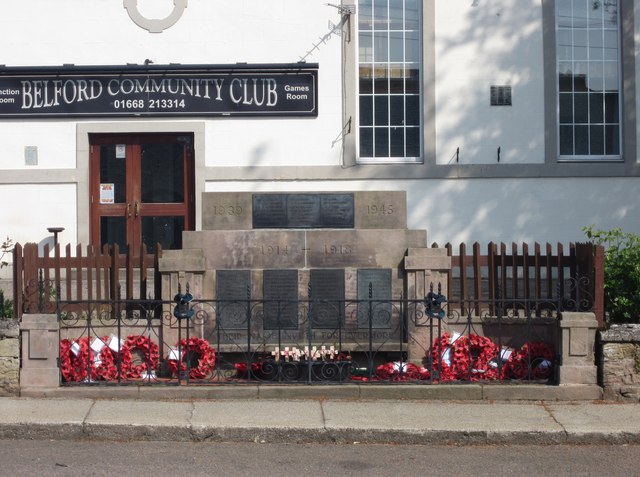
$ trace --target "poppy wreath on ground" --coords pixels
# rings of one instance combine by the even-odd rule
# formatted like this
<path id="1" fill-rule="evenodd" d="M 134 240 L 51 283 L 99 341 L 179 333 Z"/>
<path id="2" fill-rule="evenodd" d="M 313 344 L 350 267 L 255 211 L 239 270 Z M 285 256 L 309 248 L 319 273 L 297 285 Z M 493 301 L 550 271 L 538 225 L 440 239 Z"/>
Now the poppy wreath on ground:
<path id="1" fill-rule="evenodd" d="M 236 378 L 243 379 L 247 379 L 250 377 L 247 372 L 248 367 L 246 362 L 241 362 L 239 363 L 235 363 L 234 365 L 236 372 Z M 251 365 L 252 377 L 259 377 L 261 372 L 262 366 L 261 362 L 252 362 Z"/>
<path id="2" fill-rule="evenodd" d="M 430 378 L 430 372 L 424 368 L 421 368 L 412 363 L 402 362 L 390 362 L 379 366 L 376 370 L 376 376 L 379 380 L 392 381 L 404 381 L 427 380 Z"/>
<path id="3" fill-rule="evenodd" d="M 486 337 L 474 334 L 470 334 L 468 339 L 469 353 L 473 361 L 471 368 L 471 375 L 470 379 L 474 381 L 481 380 L 494 380 L 499 379 L 498 370 L 490 365 L 491 361 L 496 359 L 499 352 L 499 348 L 493 341 Z"/>
<path id="4" fill-rule="evenodd" d="M 528 379 L 537 380 L 548 379 L 551 375 L 553 371 L 554 351 L 550 345 L 544 342 L 539 341 L 526 343 L 516 352 L 512 353 L 504 368 L 504 375 L 505 379 L 514 379 L 523 380 Z"/>
<path id="5" fill-rule="evenodd" d="M 488 338 L 474 334 L 467 336 L 459 336 L 451 343 L 452 336 L 445 331 L 440 338 L 435 340 L 431 352 L 434 370 L 440 370 L 440 381 L 467 380 L 479 380 L 498 379 L 498 371 L 492 367 L 488 363 L 498 355 L 498 347 Z"/>
<path id="6" fill-rule="evenodd" d="M 91 379 L 95 379 L 95 372 L 93 368 L 89 366 L 93 359 L 93 352 L 90 347 L 88 337 L 82 337 L 73 341 L 66 339 L 61 340 L 60 345 L 60 367 L 63 381 L 68 382 L 79 382 L 86 379 L 91 368 Z M 73 351 L 74 344 L 76 344 L 76 352 Z"/>
<path id="7" fill-rule="evenodd" d="M 126 365 L 127 372 L 126 375 L 129 378 L 141 378 L 144 373 L 149 373 L 157 368 L 159 360 L 159 346 L 148 337 L 141 335 L 129 335 L 126 340 L 124 346 L 128 351 L 127 355 L 129 359 Z M 142 361 L 138 364 L 133 363 L 133 357 L 138 352 L 142 354 Z"/>
<path id="8" fill-rule="evenodd" d="M 211 348 L 207 340 L 195 337 L 192 337 L 187 341 L 184 337 L 179 344 L 181 352 L 180 361 L 180 371 L 186 371 L 187 367 L 185 361 L 186 358 L 192 363 L 189 374 L 189 379 L 203 379 L 210 375 L 215 367 L 215 350 Z M 178 363 L 176 359 L 169 359 L 168 364 L 174 376 L 178 376 Z M 197 365 L 193 365 L 197 362 Z"/>
<path id="9" fill-rule="evenodd" d="M 126 376 L 131 362 L 131 354 L 129 349 L 125 344 L 119 345 L 119 352 L 115 351 L 109 347 L 109 341 L 114 338 L 107 336 L 98 338 L 104 345 L 96 357 L 94 353 L 93 365 L 96 376 L 104 380 L 109 381 L 118 379 L 118 355 L 120 355 L 121 366 L 120 375 L 122 377 Z"/>
<path id="10" fill-rule="evenodd" d="M 440 381 L 450 381 L 460 379 L 459 375 L 463 374 L 468 371 L 468 352 L 465 352 L 465 341 L 462 336 L 458 336 L 452 344 L 451 341 L 452 337 L 447 331 L 441 335 L 442 336 L 434 341 L 431 352 L 431 357 L 433 361 L 433 371 L 440 370 Z"/>

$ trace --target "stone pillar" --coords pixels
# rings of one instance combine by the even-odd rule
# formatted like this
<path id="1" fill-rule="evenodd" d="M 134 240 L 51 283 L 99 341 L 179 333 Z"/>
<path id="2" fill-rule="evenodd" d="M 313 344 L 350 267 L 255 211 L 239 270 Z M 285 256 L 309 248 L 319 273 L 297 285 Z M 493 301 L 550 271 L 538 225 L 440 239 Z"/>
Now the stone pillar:
<path id="1" fill-rule="evenodd" d="M 410 306 L 407 326 L 408 336 L 408 361 L 418 365 L 423 365 L 427 350 L 430 346 L 431 333 L 429 328 L 437 322 L 427 319 L 424 307 L 424 298 L 429 293 L 432 283 L 435 293 L 440 285 L 441 295 L 447 296 L 447 282 L 451 267 L 451 259 L 447 254 L 447 250 L 443 248 L 409 248 L 404 260 L 404 267 L 406 274 L 406 293 L 410 304 L 412 300 L 421 300 L 423 303 L 415 310 Z M 438 331 L 433 331 L 435 337 Z"/>
<path id="2" fill-rule="evenodd" d="M 196 299 L 211 298 L 213 293 L 213 287 L 211 283 L 205 283 L 205 275 L 206 260 L 202 249 L 187 249 L 185 250 L 171 250 L 163 251 L 163 255 L 159 262 L 159 268 L 162 278 L 162 287 L 161 292 L 163 301 L 172 301 L 178 292 L 179 285 L 182 293 L 186 293 L 187 283 L 190 292 Z M 162 342 L 159 343 L 161 356 L 166 356 L 168 351 L 164 346 L 171 346 L 178 341 L 178 331 L 177 324 L 174 319 L 172 324 L 167 320 L 163 320 L 162 329 Z M 174 306 L 170 305 L 163 312 L 163 316 L 172 316 Z"/>
<path id="3" fill-rule="evenodd" d="M 593 385 L 597 384 L 597 368 L 594 355 L 596 332 L 598 324 L 594 313 L 586 312 L 563 312 L 559 324 L 561 332 L 561 365 L 559 369 L 559 385 Z"/>
<path id="4" fill-rule="evenodd" d="M 58 365 L 59 349 L 59 323 L 55 314 L 24 314 L 20 324 L 22 351 L 22 358 L 20 374 L 20 388 L 49 387 L 58 387 L 60 383 L 60 374 Z"/>

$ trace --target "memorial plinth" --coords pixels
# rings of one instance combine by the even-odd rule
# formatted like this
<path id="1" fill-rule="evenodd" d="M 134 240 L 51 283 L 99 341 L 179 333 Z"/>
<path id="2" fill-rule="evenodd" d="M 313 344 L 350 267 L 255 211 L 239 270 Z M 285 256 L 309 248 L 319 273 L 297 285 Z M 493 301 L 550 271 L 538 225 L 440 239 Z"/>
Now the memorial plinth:
<path id="1" fill-rule="evenodd" d="M 406 193 L 401 191 L 368 191 L 364 192 L 298 193 L 203 193 L 203 230 L 183 233 L 183 250 L 165 251 L 160 262 L 165 296 L 174 296 L 178 282 L 189 282 L 195 298 L 215 301 L 218 307 L 215 318 L 200 325 L 199 332 L 205 335 L 214 333 L 221 350 L 229 352 L 241 342 L 251 349 L 264 349 L 276 343 L 318 343 L 340 346 L 354 352 L 369 350 L 374 345 L 377 352 L 407 351 L 407 319 L 404 302 L 409 290 L 413 298 L 424 299 L 407 280 L 406 266 L 412 270 L 410 277 L 415 282 L 415 269 L 422 266 L 423 256 L 408 251 L 427 250 L 427 231 L 407 229 Z M 446 273 L 446 257 L 430 254 L 425 266 L 436 265 L 439 272 Z M 259 313 L 252 315 L 252 301 L 262 301 Z M 165 330 L 166 337 L 176 330 Z M 411 356 L 414 362 L 422 357 Z"/>

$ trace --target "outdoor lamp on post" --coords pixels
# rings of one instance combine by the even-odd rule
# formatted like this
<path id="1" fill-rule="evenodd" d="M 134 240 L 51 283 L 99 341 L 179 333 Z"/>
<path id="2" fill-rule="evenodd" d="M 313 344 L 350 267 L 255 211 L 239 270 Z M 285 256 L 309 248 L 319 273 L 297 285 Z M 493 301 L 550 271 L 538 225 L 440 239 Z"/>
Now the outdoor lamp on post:
<path id="1" fill-rule="evenodd" d="M 47 229 L 49 233 L 52 233 L 54 237 L 54 248 L 58 243 L 58 234 L 65 230 L 65 228 L 63 227 L 48 227 Z"/>

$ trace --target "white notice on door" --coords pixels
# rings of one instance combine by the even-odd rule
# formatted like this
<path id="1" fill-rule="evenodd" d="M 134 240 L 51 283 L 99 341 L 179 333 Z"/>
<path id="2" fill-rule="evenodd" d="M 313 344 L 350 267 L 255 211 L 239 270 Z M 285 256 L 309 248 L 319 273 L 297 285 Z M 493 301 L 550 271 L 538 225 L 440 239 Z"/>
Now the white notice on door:
<path id="1" fill-rule="evenodd" d="M 115 196 L 114 194 L 115 190 L 115 187 L 113 183 L 100 183 L 100 204 L 113 204 Z"/>
<path id="2" fill-rule="evenodd" d="M 126 145 L 124 144 L 117 144 L 115 147 L 115 156 L 117 159 L 121 159 L 126 157 Z"/>

